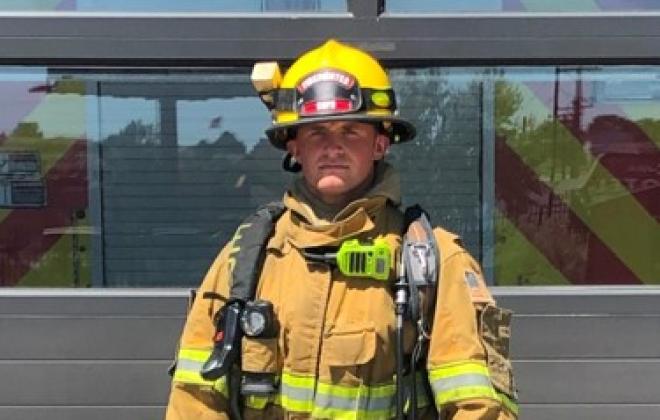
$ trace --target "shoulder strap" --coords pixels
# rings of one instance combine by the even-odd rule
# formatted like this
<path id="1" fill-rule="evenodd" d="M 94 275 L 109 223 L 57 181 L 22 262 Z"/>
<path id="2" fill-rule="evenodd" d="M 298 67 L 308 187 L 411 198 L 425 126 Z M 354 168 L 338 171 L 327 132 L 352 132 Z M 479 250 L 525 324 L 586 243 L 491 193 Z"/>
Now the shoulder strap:
<path id="1" fill-rule="evenodd" d="M 403 262 L 408 283 L 410 300 L 409 305 L 411 318 L 418 328 L 418 334 L 428 335 L 430 325 L 427 316 L 432 313 L 436 298 L 438 275 L 440 268 L 440 260 L 439 249 L 427 214 L 418 204 L 407 208 L 404 215 L 405 231 L 403 238 L 402 253 L 401 257 Z"/>
<path id="2" fill-rule="evenodd" d="M 267 241 L 272 235 L 277 221 L 285 211 L 285 205 L 281 202 L 271 202 L 261 207 L 252 215 L 245 219 L 238 229 L 234 237 L 233 247 L 237 252 L 232 273 L 230 292 L 230 299 L 238 299 L 244 301 L 251 300 L 254 296 L 265 258 Z"/>
<path id="3" fill-rule="evenodd" d="M 438 277 L 440 261 L 439 249 L 427 214 L 418 204 L 406 209 L 404 216 L 405 229 L 401 251 L 401 263 L 403 267 L 408 293 L 408 314 L 417 331 L 417 336 L 409 362 L 411 372 L 416 372 L 427 353 L 430 336 L 432 318 L 438 286 Z M 416 418 L 417 404 L 417 390 L 416 380 L 413 378 L 413 384 L 410 390 L 410 418 Z M 427 397 L 434 394 L 429 393 L 429 382 L 424 380 L 424 387 Z"/>

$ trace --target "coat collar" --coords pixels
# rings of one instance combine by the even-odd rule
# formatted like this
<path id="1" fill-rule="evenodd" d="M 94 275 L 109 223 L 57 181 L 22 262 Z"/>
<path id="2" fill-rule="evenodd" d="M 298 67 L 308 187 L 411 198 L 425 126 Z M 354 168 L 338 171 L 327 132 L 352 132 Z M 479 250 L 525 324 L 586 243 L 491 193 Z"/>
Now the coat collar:
<path id="1" fill-rule="evenodd" d="M 383 214 L 388 203 L 396 205 L 400 204 L 400 185 L 398 173 L 388 163 L 378 162 L 376 169 L 374 184 L 364 197 L 350 203 L 345 207 L 337 212 L 331 220 L 319 218 L 315 211 L 314 200 L 310 200 L 307 195 L 300 189 L 300 179 L 284 195 L 283 201 L 288 211 L 283 215 L 274 235 L 269 243 L 269 247 L 282 249 L 284 242 L 289 242 L 293 247 L 300 248 L 322 246 L 337 246 L 347 239 L 366 234 L 374 230 L 378 223 L 378 218 Z"/>

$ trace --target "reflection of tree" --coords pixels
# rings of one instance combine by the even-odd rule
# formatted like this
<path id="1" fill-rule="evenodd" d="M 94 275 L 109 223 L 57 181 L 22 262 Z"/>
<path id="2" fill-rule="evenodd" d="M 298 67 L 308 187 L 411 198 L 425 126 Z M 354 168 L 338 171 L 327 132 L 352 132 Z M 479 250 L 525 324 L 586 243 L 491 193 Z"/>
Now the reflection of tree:
<path id="1" fill-rule="evenodd" d="M 246 152 L 246 148 L 244 144 L 237 139 L 233 132 L 223 131 L 219 137 L 214 142 L 210 143 L 205 139 L 198 142 L 198 147 L 211 147 L 217 152 L 213 155 L 225 159 L 230 158 L 236 160 L 243 158 Z"/>
<path id="2" fill-rule="evenodd" d="M 643 118 L 636 121 L 636 125 L 648 135 L 650 139 L 655 139 L 656 144 L 660 144 L 658 140 L 660 137 L 660 119 L 647 118 Z"/>
<path id="3" fill-rule="evenodd" d="M 114 259 L 106 261 L 108 272 L 106 280 L 109 284 L 118 284 L 141 275 L 136 284 L 164 284 L 182 279 L 196 283 L 206 269 L 208 261 L 229 238 L 240 221 L 255 209 L 250 199 L 250 178 L 245 176 L 246 147 L 232 132 L 224 131 L 213 141 L 200 141 L 194 146 L 180 146 L 160 142 L 160 135 L 152 124 L 145 124 L 140 121 L 131 121 L 121 130 L 105 139 L 101 148 L 102 166 L 104 231 L 111 235 L 108 254 L 126 253 L 126 248 L 148 250 L 148 258 Z M 174 270 L 162 268 L 172 263 L 173 255 L 181 262 Z"/>
<path id="4" fill-rule="evenodd" d="M 281 199 L 285 188 L 291 180 L 292 176 L 283 170 L 281 165 L 282 159 L 284 153 L 274 148 L 267 139 L 262 138 L 246 157 L 243 163 L 243 168 L 244 172 L 248 178 L 250 186 L 250 194 L 253 205 L 257 206 L 272 201 Z"/>
<path id="5" fill-rule="evenodd" d="M 479 256 L 480 216 L 480 198 L 479 159 L 481 147 L 481 84 L 478 80 L 461 83 L 450 83 L 445 71 L 437 68 L 404 70 L 401 74 L 393 73 L 393 79 L 400 82 L 395 84 L 402 116 L 412 122 L 418 130 L 415 142 L 393 147 L 388 158 L 401 170 L 404 204 L 420 203 L 430 214 L 434 222 L 460 234 L 472 252 Z"/>
<path id="6" fill-rule="evenodd" d="M 570 212 L 565 203 L 572 191 L 559 192 L 561 184 L 588 165 L 582 155 L 577 156 L 554 147 L 570 140 L 571 133 L 549 114 L 546 120 L 538 121 L 533 116 L 523 114 L 521 90 L 516 84 L 499 80 L 495 86 L 495 129 L 497 137 L 495 170 L 498 178 L 496 193 L 499 199 L 496 205 L 512 224 L 496 223 L 496 245 L 498 249 L 497 271 L 507 272 L 507 278 L 499 278 L 498 283 L 544 283 L 549 280 L 541 277 L 545 274 L 542 268 L 537 266 L 535 253 L 540 252 L 569 278 L 576 281 L 584 278 L 586 255 L 586 238 L 582 230 L 576 229 Z M 515 232 L 508 230 L 514 227 L 532 244 L 531 248 L 518 240 Z"/>
<path id="7" fill-rule="evenodd" d="M 519 89 L 514 85 L 498 79 L 494 84 L 495 88 L 494 123 L 497 135 L 507 137 L 518 131 L 513 118 L 518 111 L 522 103 L 522 95 Z"/>
<path id="8" fill-rule="evenodd" d="M 517 90 L 514 82 L 509 82 L 510 88 L 497 91 L 495 118 L 500 147 L 507 147 L 508 154 L 499 154 L 495 171 L 506 169 L 506 165 L 519 164 L 526 170 L 517 172 L 526 175 L 498 181 L 497 192 L 509 191 L 508 197 L 498 202 L 498 206 L 519 233 L 523 233 L 532 246 L 516 242 L 516 233 L 507 231 L 506 223 L 497 224 L 498 266 L 515 265 L 521 274 L 536 283 L 544 283 L 543 273 L 533 264 L 537 259 L 534 254 L 540 253 L 572 283 L 612 283 L 629 281 L 627 271 L 612 261 L 612 252 L 598 235 L 600 229 L 608 229 L 618 206 L 632 194 L 637 202 L 650 209 L 653 203 L 652 190 L 642 187 L 642 181 L 657 176 L 657 148 L 652 139 L 660 137 L 660 120 L 649 118 L 634 121 L 623 116 L 610 104 L 589 103 L 590 109 L 586 112 L 580 89 L 576 89 L 572 99 L 562 98 L 571 106 L 565 107 L 555 98 L 559 111 L 566 108 L 568 113 L 555 112 L 539 118 L 538 112 L 522 109 L 514 110 L 515 119 L 499 120 L 497 107 L 505 107 L 511 100 L 502 95 Z M 552 93 L 552 88 L 539 82 L 531 89 L 527 89 L 531 95 L 545 94 L 547 99 Z M 507 273 L 506 282 L 515 282 L 517 277 Z"/>
<path id="9" fill-rule="evenodd" d="M 29 138 L 33 139 L 40 138 L 44 138 L 42 130 L 40 131 L 38 122 L 19 122 L 16 127 L 13 131 L 11 135 L 12 137 L 23 138 Z"/>
<path id="10" fill-rule="evenodd" d="M 147 124 L 140 120 L 132 120 L 122 129 L 116 134 L 109 135 L 104 141 L 105 145 L 120 146 L 157 146 L 161 144 L 158 130 L 154 124 Z"/>
<path id="11" fill-rule="evenodd" d="M 285 187 L 292 177 L 281 169 L 282 152 L 276 149 L 265 139 L 261 139 L 248 153 L 246 146 L 231 131 L 223 131 L 215 141 L 201 140 L 194 146 L 182 148 L 179 153 L 180 167 L 189 179 L 198 178 L 200 173 L 212 173 L 216 178 L 217 185 L 222 187 L 219 197 L 236 209 L 238 203 L 245 207 L 239 211 L 246 216 L 258 206 L 270 201 L 281 199 Z M 185 164 L 185 169 L 180 166 Z M 185 155 L 185 159 L 180 158 Z"/>
<path id="12" fill-rule="evenodd" d="M 444 124 L 451 124 L 455 123 L 448 116 L 452 109 L 456 109 L 456 103 L 457 97 L 452 97 L 447 81 L 443 76 L 441 70 L 435 68 L 407 70 L 404 73 L 403 83 L 396 87 L 398 96 L 399 106 L 403 117 L 411 121 L 417 129 L 417 144 L 431 145 L 448 140 L 440 134 L 446 134 L 448 127 Z"/>

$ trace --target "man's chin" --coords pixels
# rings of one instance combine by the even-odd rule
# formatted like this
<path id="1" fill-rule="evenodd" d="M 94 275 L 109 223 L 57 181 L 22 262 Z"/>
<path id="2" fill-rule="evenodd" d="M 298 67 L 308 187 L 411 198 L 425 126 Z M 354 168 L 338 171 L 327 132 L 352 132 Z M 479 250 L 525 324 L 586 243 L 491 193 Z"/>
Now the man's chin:
<path id="1" fill-rule="evenodd" d="M 340 194 L 346 191 L 346 182 L 342 178 L 335 175 L 328 175 L 330 176 L 325 176 L 320 179 L 319 180 L 316 185 L 316 189 L 323 194 Z"/>

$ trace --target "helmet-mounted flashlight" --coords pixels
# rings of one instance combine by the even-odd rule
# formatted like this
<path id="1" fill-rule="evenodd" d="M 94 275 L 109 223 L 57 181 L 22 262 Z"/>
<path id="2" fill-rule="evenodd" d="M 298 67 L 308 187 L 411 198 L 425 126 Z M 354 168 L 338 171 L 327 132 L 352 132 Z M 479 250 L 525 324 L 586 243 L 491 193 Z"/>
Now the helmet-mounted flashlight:
<path id="1" fill-rule="evenodd" d="M 281 83 L 282 78 L 280 69 L 277 62 L 259 62 L 254 65 L 251 76 L 251 80 L 261 99 L 270 111 L 276 106 L 275 93 Z"/>

